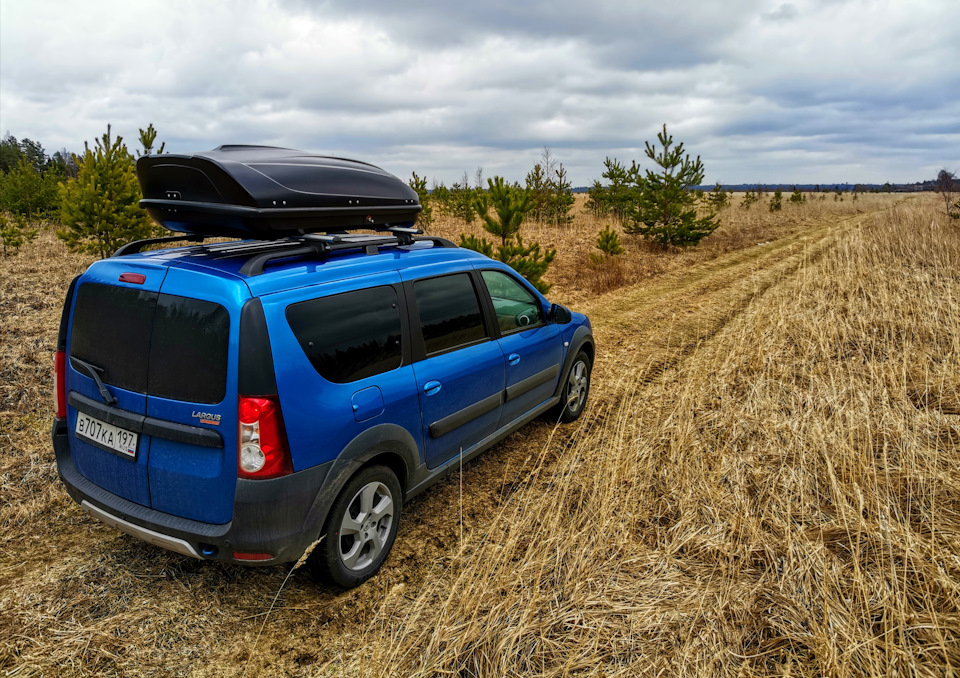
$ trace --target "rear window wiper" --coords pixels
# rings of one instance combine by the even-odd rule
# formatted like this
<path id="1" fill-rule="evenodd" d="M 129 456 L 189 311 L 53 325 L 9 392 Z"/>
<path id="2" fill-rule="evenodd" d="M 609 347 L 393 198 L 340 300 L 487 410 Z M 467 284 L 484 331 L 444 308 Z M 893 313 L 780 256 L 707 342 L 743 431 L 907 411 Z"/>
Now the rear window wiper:
<path id="1" fill-rule="evenodd" d="M 104 368 L 100 367 L 71 356 L 71 360 L 85 370 L 94 380 L 102 398 L 108 406 L 114 406 L 117 402 L 117 398 L 111 394 L 102 381 L 99 374 L 105 371 Z"/>

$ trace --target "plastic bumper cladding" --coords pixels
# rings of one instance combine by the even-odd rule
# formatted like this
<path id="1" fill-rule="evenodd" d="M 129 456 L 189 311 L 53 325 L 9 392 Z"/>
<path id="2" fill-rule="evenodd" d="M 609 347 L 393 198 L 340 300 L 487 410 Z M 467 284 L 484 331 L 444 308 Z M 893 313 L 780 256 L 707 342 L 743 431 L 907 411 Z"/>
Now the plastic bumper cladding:
<path id="1" fill-rule="evenodd" d="M 203 559 L 264 565 L 295 561 L 318 536 L 322 527 L 310 514 L 315 502 L 326 503 L 326 494 L 336 490 L 325 483 L 333 461 L 272 480 L 238 480 L 235 493 L 233 521 L 225 524 L 204 523 L 164 513 L 122 498 L 98 486 L 79 473 L 72 459 L 65 420 L 54 420 L 52 436 L 59 474 L 70 496 L 89 513 L 127 533 L 164 548 Z M 267 560 L 248 561 L 234 559 L 233 553 L 267 553 L 275 556 Z"/>

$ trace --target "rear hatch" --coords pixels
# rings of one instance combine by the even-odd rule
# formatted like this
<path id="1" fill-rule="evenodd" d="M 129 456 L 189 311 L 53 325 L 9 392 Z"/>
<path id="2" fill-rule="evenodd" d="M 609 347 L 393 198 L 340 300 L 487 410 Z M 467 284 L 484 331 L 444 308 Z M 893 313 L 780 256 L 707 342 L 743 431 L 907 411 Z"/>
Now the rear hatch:
<path id="1" fill-rule="evenodd" d="M 236 477 L 236 399 L 227 399 L 228 385 L 237 383 L 230 339 L 238 323 L 227 311 L 238 304 L 236 284 L 182 269 L 128 261 L 107 261 L 96 263 L 78 282 L 68 341 L 67 380 L 69 442 L 77 468 L 86 478 L 120 497 L 177 516 L 210 523 L 225 523 L 231 521 Z"/>

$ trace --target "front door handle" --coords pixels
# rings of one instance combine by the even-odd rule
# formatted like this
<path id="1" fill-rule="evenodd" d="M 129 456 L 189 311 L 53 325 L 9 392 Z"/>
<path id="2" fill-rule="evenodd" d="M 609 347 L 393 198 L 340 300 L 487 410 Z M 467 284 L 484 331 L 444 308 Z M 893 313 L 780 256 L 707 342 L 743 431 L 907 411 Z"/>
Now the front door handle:
<path id="1" fill-rule="evenodd" d="M 508 361 L 510 365 L 517 365 L 520 361 L 520 354 L 513 353 L 508 356 Z"/>
<path id="2" fill-rule="evenodd" d="M 439 392 L 442 386 L 441 382 L 435 380 L 431 380 L 424 384 L 423 389 L 426 395 L 433 395 Z"/>

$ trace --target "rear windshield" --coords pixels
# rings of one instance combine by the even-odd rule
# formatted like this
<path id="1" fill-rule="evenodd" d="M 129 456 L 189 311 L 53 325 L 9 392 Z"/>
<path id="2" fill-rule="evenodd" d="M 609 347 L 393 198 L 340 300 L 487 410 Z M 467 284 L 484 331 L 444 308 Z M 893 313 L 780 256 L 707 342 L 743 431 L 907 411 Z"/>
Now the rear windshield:
<path id="1" fill-rule="evenodd" d="M 124 287 L 88 283 L 79 285 L 74 309 L 70 351 L 71 356 L 78 358 L 104 370 L 100 375 L 104 382 L 122 389 L 145 393 L 147 388 L 147 354 L 150 344 L 150 337 L 158 294 Z"/>
<path id="2" fill-rule="evenodd" d="M 87 283 L 79 286 L 74 311 L 70 349 L 70 355 L 104 370 L 100 375 L 105 383 L 119 388 L 176 400 L 208 404 L 219 403 L 225 395 L 227 358 L 229 339 L 229 316 L 225 308 L 212 302 L 109 285 Z"/>

